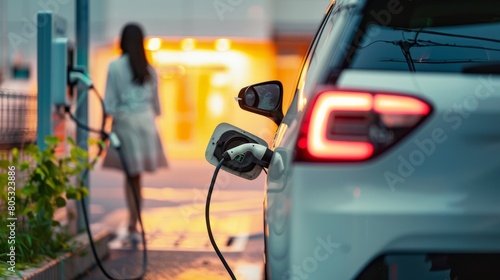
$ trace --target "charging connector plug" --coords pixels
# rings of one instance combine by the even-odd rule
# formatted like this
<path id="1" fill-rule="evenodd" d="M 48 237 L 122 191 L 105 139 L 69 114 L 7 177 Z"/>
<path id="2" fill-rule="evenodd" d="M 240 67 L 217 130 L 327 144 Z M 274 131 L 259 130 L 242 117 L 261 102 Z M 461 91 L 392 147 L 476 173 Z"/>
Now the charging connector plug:
<path id="1" fill-rule="evenodd" d="M 109 135 L 110 144 L 113 148 L 118 149 L 121 147 L 121 143 L 119 137 L 115 134 L 117 133 L 111 132 Z"/>
<path id="2" fill-rule="evenodd" d="M 75 69 L 71 69 L 69 73 L 69 84 L 71 85 L 75 85 L 82 86 L 89 89 L 94 87 L 93 86 L 93 82 L 91 78 L 83 71 L 82 71 Z"/>
<path id="3" fill-rule="evenodd" d="M 273 156 L 274 152 L 262 145 L 254 143 L 246 143 L 225 151 L 222 156 L 225 160 L 230 161 L 228 160 L 233 160 L 239 156 L 244 154 L 248 152 L 252 153 L 256 160 L 255 162 L 263 167 L 268 167 L 271 160 Z"/>

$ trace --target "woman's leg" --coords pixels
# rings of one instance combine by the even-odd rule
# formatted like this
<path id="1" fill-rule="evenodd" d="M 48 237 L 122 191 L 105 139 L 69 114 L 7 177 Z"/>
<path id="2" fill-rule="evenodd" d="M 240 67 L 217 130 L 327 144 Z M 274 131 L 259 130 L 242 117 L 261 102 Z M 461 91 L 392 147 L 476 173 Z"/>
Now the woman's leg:
<path id="1" fill-rule="evenodd" d="M 134 195 L 132 191 L 132 187 L 135 187 L 136 192 L 138 196 L 139 204 L 139 209 L 142 209 L 142 204 L 141 183 L 141 179 L 140 175 L 136 175 L 131 177 L 131 183 L 126 179 L 126 185 L 125 183 L 126 191 L 126 196 L 129 215 L 128 232 L 131 233 L 137 232 L 138 212 L 136 205 L 136 201 Z"/>

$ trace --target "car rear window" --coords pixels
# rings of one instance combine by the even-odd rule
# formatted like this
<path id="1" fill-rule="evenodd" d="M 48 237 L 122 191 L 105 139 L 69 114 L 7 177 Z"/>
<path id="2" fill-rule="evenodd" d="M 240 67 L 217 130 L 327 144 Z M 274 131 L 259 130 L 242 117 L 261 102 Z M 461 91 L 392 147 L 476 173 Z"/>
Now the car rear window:
<path id="1" fill-rule="evenodd" d="M 393 70 L 423 72 L 427 71 L 438 72 L 461 72 L 472 67 L 478 67 L 496 65 L 500 66 L 500 1 L 436 1 L 384 0 L 382 1 L 369 1 L 363 12 L 364 17 L 360 28 L 354 41 L 354 47 L 348 68 L 355 69 L 380 70 Z"/>

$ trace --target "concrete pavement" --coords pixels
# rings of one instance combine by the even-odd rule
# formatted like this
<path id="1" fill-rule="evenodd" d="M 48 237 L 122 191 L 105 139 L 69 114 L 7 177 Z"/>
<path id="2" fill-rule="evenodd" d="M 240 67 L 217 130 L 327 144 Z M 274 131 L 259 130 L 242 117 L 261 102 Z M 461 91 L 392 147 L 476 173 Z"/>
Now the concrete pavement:
<path id="1" fill-rule="evenodd" d="M 147 175 L 143 178 L 143 193 L 144 199 L 143 218 L 149 255 L 149 267 L 146 279 L 227 279 L 228 276 L 209 242 L 205 226 L 204 213 L 206 194 L 215 168 L 204 161 L 172 161 L 168 169 Z M 264 174 L 252 182 L 220 171 L 213 197 L 211 209 L 211 225 L 218 244 L 233 269 L 238 275 L 238 279 L 261 279 L 263 242 L 262 235 L 262 210 Z M 123 186 L 123 176 L 120 172 L 103 169 L 99 166 L 91 174 L 91 210 L 93 223 L 99 223 L 116 233 L 117 237 L 109 245 L 112 250 L 111 257 L 105 263 L 108 270 L 116 274 L 129 276 L 140 271 L 141 259 L 140 252 L 122 244 L 121 238 L 126 232 L 126 214 Z M 104 279 L 102 273 L 94 269 L 84 279 Z"/>

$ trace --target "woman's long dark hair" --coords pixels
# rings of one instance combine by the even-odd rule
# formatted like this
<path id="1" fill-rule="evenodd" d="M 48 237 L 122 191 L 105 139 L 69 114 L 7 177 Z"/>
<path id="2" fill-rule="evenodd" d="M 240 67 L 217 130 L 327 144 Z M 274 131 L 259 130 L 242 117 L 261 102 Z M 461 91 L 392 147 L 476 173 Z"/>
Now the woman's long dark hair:
<path id="1" fill-rule="evenodd" d="M 151 75 L 148 69 L 148 62 L 145 54 L 144 45 L 144 35 L 142 30 L 140 26 L 134 23 L 130 23 L 132 24 L 128 24 L 123 28 L 121 38 L 121 48 L 124 54 L 128 55 L 133 74 L 133 81 L 141 85 L 146 81 L 150 79 Z"/>

